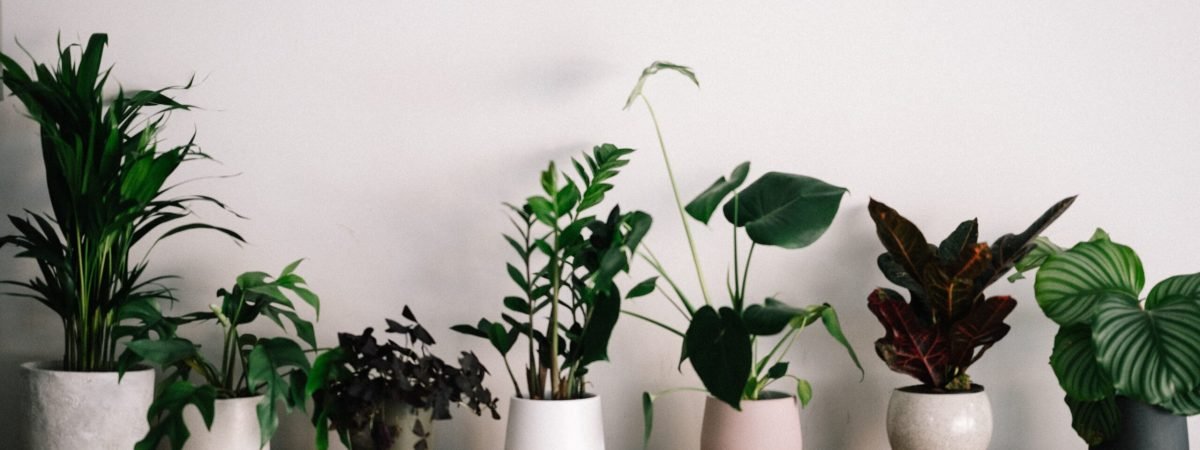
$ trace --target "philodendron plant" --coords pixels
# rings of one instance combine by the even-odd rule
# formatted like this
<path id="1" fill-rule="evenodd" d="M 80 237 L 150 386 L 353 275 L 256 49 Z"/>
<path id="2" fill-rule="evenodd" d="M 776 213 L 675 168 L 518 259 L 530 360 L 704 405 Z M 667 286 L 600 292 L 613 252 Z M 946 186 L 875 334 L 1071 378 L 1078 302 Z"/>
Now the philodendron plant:
<path id="1" fill-rule="evenodd" d="M 749 161 L 738 165 L 728 179 L 723 176 L 686 205 L 682 203 L 657 119 L 643 89 L 647 78 L 661 70 L 676 71 L 699 85 L 694 73 L 690 68 L 665 62 L 655 62 L 644 70 L 626 104 L 626 109 L 639 99 L 647 106 L 659 137 L 661 151 L 690 250 L 703 303 L 692 301 L 669 275 L 659 260 L 647 249 L 640 253 L 671 288 L 658 290 L 689 323 L 685 331 L 631 311 L 625 312 L 663 328 L 681 337 L 683 342 L 680 364 L 688 360 L 710 394 L 738 410 L 743 400 L 757 400 L 773 382 L 785 378 L 796 380 L 796 396 L 806 406 L 812 395 L 810 383 L 789 373 L 788 351 L 800 331 L 819 320 L 831 336 L 844 346 L 856 367 L 862 370 L 856 355 L 844 336 L 835 310 L 828 303 L 794 307 L 770 297 L 760 304 L 747 304 L 747 280 L 752 256 L 759 245 L 795 249 L 807 247 L 821 237 L 831 224 L 846 190 L 812 177 L 779 172 L 768 172 L 742 189 L 749 174 Z M 728 306 L 715 304 L 707 286 L 691 230 L 690 219 L 707 225 L 719 207 L 732 228 L 733 266 L 727 277 Z M 649 439 L 653 421 L 652 403 L 656 395 L 644 392 L 645 439 Z M 783 334 L 770 349 L 759 358 L 754 357 L 758 338 Z M 750 242 L 743 262 L 739 249 L 742 231 Z"/>
<path id="2" fill-rule="evenodd" d="M 1065 400 L 1073 416 L 1073 429 L 1090 445 L 1097 445 L 1114 438 L 1120 429 L 1116 397 L 1123 396 L 1165 408 L 1176 415 L 1194 415 L 1200 413 L 1200 324 L 1200 274 L 1170 276 L 1153 287 L 1145 299 L 1139 299 L 1145 283 L 1142 263 L 1132 248 L 1112 241 L 1102 229 L 1090 239 L 1065 250 L 1042 237 L 1037 240 L 1038 247 L 1018 264 L 1018 270 L 1038 269 L 1034 283 L 1035 295 L 1043 313 L 1061 327 L 1055 338 L 1050 364 L 1066 394 Z"/>
<path id="3" fill-rule="evenodd" d="M 128 344 L 129 349 L 147 361 L 166 369 L 160 392 L 148 411 L 149 433 L 136 446 L 136 450 L 155 450 L 165 436 L 175 450 L 181 449 L 190 434 L 182 415 L 186 406 L 195 404 L 207 428 L 212 426 L 215 400 L 263 396 L 256 409 L 260 430 L 260 446 L 268 444 L 278 425 L 278 403 L 283 402 L 289 412 L 295 407 L 304 408 L 305 390 L 310 363 L 302 346 L 289 337 L 261 337 L 238 330 L 262 317 L 268 319 L 286 331 L 284 321 L 290 322 L 296 335 L 315 352 L 316 340 L 312 323 L 300 316 L 294 306 L 297 299 L 310 305 L 319 314 L 319 297 L 306 287 L 306 281 L 294 272 L 301 260 L 288 264 L 275 278 L 264 272 L 247 272 L 238 276 L 233 287 L 216 291 L 221 303 L 210 305 L 210 311 L 149 320 L 159 339 L 139 339 Z M 178 325 L 211 321 L 221 328 L 223 340 L 220 360 L 216 365 L 201 353 L 201 346 L 176 334 Z"/>
<path id="4" fill-rule="evenodd" d="M 966 370 L 1009 332 L 1010 326 L 1002 322 L 1017 304 L 1011 296 L 985 297 L 984 290 L 1007 273 L 1017 261 L 1034 249 L 1034 239 L 1074 202 L 1073 196 L 1055 204 L 1022 233 L 1003 235 L 992 244 L 978 241 L 978 223 L 976 219 L 964 221 L 939 245 L 929 243 L 917 227 L 890 207 L 872 199 L 868 209 L 885 252 L 878 257 L 878 266 L 888 280 L 908 290 L 910 301 L 892 289 L 878 288 L 869 295 L 868 306 L 884 327 L 885 335 L 876 341 L 876 353 L 894 371 L 915 377 L 931 392 L 971 391 L 974 385 Z"/>
<path id="5" fill-rule="evenodd" d="M 316 447 L 320 450 L 327 450 L 329 429 L 334 429 L 343 445 L 352 448 L 390 449 L 397 440 L 399 433 L 409 432 L 420 438 L 414 445 L 413 450 L 427 449 L 432 424 L 415 417 L 413 424 L 403 424 L 404 430 L 389 423 L 389 408 L 400 403 L 413 408 L 430 410 L 432 420 L 449 420 L 451 404 L 464 405 L 477 415 L 488 409 L 492 418 L 499 419 L 497 401 L 482 383 L 488 372 L 472 352 L 461 352 L 458 367 L 450 365 L 429 351 L 429 346 L 436 344 L 434 339 L 406 305 L 401 315 L 411 326 L 388 320 L 387 332 L 406 337 L 406 346 L 391 340 L 381 344 L 373 337 L 373 328 L 367 328 L 361 335 L 338 333 L 339 346 L 316 357 L 305 392 L 314 399 L 313 422 L 316 428 Z"/>
<path id="6" fill-rule="evenodd" d="M 136 358 L 119 350 L 118 343 L 124 339 L 145 337 L 129 334 L 144 327 L 130 327 L 146 309 L 158 309 L 158 300 L 171 298 L 171 290 L 161 284 L 168 276 L 145 278 L 148 254 L 138 255 L 130 251 L 140 243 L 148 250 L 155 245 L 145 245 L 191 229 L 213 229 L 241 241 L 241 237 L 228 229 L 188 220 L 196 204 L 207 203 L 223 209 L 225 205 L 210 197 L 198 195 L 167 197 L 167 179 L 184 163 L 208 158 L 193 141 L 162 150 L 159 132 L 170 112 L 192 108 L 170 98 L 171 91 L 188 89 L 191 84 L 129 94 L 122 90 L 109 100 L 104 92 L 111 69 L 100 68 L 107 35 L 95 33 L 80 51 L 78 44 L 59 49 L 58 68 L 35 63 L 33 77 L 11 58 L 0 53 L 3 83 L 26 108 L 29 117 L 38 123 L 52 214 L 27 213 L 26 217 L 8 216 L 18 234 L 0 237 L 0 247 L 11 245 L 20 249 L 17 256 L 36 260 L 39 271 L 36 277 L 26 282 L 4 281 L 25 291 L 13 295 L 30 298 L 47 306 L 62 318 L 66 342 L 61 368 L 70 371 L 117 371 L 119 358 L 122 364 L 134 363 Z"/>
<path id="7" fill-rule="evenodd" d="M 552 161 L 540 177 L 541 193 L 527 198 L 522 206 L 508 205 L 513 214 L 512 221 L 517 234 L 504 236 L 519 258 L 517 264 L 507 264 L 507 272 L 520 294 L 504 297 L 503 304 L 510 313 L 503 313 L 499 322 L 482 319 L 475 325 L 456 325 L 453 330 L 488 340 L 501 353 L 518 397 L 558 400 L 584 398 L 588 365 L 608 358 L 608 343 L 620 313 L 622 299 L 645 294 L 653 290 L 653 281 L 642 282 L 623 296 L 613 277 L 628 271 L 630 258 L 651 226 L 651 216 L 639 211 L 623 213 L 616 205 L 606 214 L 593 215 L 592 208 L 602 203 L 606 192 L 613 188 L 610 181 L 628 161 L 625 157 L 634 150 L 603 144 L 584 154 L 581 161 L 571 160 L 578 179 L 558 170 Z M 522 390 L 507 357 L 522 335 L 528 342 L 528 360 L 524 374 L 526 388 Z M 547 313 L 548 321 L 542 323 L 538 313 Z"/>

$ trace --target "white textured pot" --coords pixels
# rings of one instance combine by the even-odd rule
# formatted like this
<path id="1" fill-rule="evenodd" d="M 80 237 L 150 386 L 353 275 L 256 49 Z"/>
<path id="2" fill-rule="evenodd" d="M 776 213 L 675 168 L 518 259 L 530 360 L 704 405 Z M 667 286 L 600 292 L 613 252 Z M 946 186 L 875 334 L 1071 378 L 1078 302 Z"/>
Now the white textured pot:
<path id="1" fill-rule="evenodd" d="M 215 404 L 213 421 L 211 429 L 206 428 L 202 417 L 195 406 L 189 405 L 183 410 L 183 420 L 190 434 L 183 448 L 185 450 L 259 450 L 261 437 L 256 408 L 263 396 L 227 399 L 216 399 Z M 270 449 L 269 441 L 262 449 Z"/>
<path id="2" fill-rule="evenodd" d="M 951 393 L 923 393 L 923 386 L 912 386 L 894 389 L 889 402 L 887 420 L 888 437 L 893 450 L 987 450 L 993 430 L 991 406 L 983 386 L 975 385 L 971 392 Z"/>
<path id="3" fill-rule="evenodd" d="M 432 429 L 433 423 L 432 419 L 433 413 L 432 408 L 416 408 L 411 405 L 401 402 L 390 402 L 385 408 L 383 415 L 384 426 L 391 428 L 395 439 L 391 447 L 383 448 L 376 447 L 371 439 L 372 432 L 369 428 L 353 433 L 351 437 L 354 450 L 415 450 L 420 442 L 425 442 L 423 448 L 433 448 L 434 439 Z"/>
<path id="4" fill-rule="evenodd" d="M 127 371 L 119 381 L 117 372 L 72 372 L 56 370 L 62 364 L 58 362 L 29 362 L 21 365 L 26 383 L 27 426 L 26 437 L 29 448 L 40 450 L 115 449 L 130 449 L 149 431 L 146 416 L 154 396 L 155 371 L 148 368 Z"/>
<path id="5" fill-rule="evenodd" d="M 701 450 L 722 450 L 743 449 L 766 450 L 799 450 L 803 448 L 799 414 L 795 397 L 773 392 L 765 392 L 761 400 L 742 400 L 740 404 L 741 411 L 737 411 L 727 404 L 709 395 L 706 401 L 701 436 Z"/>
<path id="6" fill-rule="evenodd" d="M 583 399 L 567 400 L 533 400 L 513 397 L 510 401 L 505 447 L 508 450 L 605 450 L 601 402 L 599 396 L 591 396 Z"/>

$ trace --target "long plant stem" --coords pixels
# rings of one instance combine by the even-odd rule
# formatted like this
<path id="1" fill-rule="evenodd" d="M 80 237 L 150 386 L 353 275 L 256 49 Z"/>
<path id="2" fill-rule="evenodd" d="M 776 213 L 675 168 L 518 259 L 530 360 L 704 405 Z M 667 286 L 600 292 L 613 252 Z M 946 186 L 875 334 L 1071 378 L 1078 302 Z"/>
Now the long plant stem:
<path id="1" fill-rule="evenodd" d="M 551 315 L 548 329 L 550 345 L 550 362 L 551 388 L 550 397 L 557 399 L 560 387 L 560 370 L 558 358 L 559 338 L 558 328 L 559 312 L 558 300 L 561 287 L 561 272 L 563 262 L 559 260 L 559 254 L 556 248 L 551 263 L 553 267 L 551 306 Z M 555 247 L 558 243 L 560 232 L 556 222 L 553 233 Z"/>
<path id="2" fill-rule="evenodd" d="M 639 95 L 647 107 L 653 122 L 668 175 L 674 197 L 689 246 L 704 300 L 706 305 L 712 305 L 699 259 L 694 240 L 673 172 L 662 134 L 660 125 L 653 108 L 645 95 Z"/>

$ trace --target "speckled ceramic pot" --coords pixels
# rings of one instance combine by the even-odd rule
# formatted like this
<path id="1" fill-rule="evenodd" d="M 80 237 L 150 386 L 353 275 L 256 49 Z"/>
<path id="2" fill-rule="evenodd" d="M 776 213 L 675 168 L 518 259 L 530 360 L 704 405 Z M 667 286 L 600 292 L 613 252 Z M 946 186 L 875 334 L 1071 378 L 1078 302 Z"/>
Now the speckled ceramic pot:
<path id="1" fill-rule="evenodd" d="M 741 400 L 741 411 L 737 411 L 727 404 L 709 395 L 706 402 L 701 437 L 701 450 L 720 450 L 743 449 L 766 450 L 799 450 L 803 449 L 799 414 L 795 397 L 773 392 L 765 392 L 760 400 Z"/>
<path id="2" fill-rule="evenodd" d="M 893 450 L 987 450 L 993 430 L 991 406 L 983 386 L 977 385 L 969 392 L 953 393 L 926 393 L 922 385 L 894 389 L 889 402 L 887 420 L 888 437 Z"/>
<path id="3" fill-rule="evenodd" d="M 183 420 L 190 434 L 183 448 L 185 450 L 259 450 L 261 435 L 256 406 L 262 401 L 263 396 L 227 399 L 216 399 L 214 407 L 214 415 L 211 429 L 207 429 L 199 412 L 194 406 L 187 406 L 183 412 Z M 270 450 L 269 442 L 261 450 Z"/>
<path id="4" fill-rule="evenodd" d="M 505 450 L 605 450 L 601 403 L 599 396 L 592 396 L 587 398 L 571 400 L 533 400 L 515 397 L 510 400 L 507 418 L 508 422 L 505 443 Z"/>
<path id="5" fill-rule="evenodd" d="M 146 413 L 153 400 L 155 372 L 149 368 L 127 371 L 121 379 L 116 372 L 70 372 L 57 369 L 62 366 L 57 362 L 32 362 L 21 364 L 27 388 L 25 400 L 28 410 L 21 415 L 27 420 L 26 443 L 29 449 L 48 450 L 110 449 L 130 449 L 149 431 Z"/>

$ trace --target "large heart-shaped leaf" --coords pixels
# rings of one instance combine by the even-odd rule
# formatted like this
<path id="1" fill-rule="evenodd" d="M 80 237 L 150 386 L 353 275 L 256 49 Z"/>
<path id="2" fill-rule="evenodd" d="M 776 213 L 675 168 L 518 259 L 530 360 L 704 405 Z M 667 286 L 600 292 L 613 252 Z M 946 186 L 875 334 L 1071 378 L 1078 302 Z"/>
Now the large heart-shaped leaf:
<path id="1" fill-rule="evenodd" d="M 1135 252 L 1130 248 L 1107 239 L 1082 242 L 1065 252 L 1049 256 L 1037 273 L 1034 286 L 1036 299 L 1046 316 L 1061 325 L 1091 322 L 1101 300 L 1115 296 L 1127 299 L 1136 299 L 1144 284 L 1144 275 L 1141 263 Z"/>
<path id="2" fill-rule="evenodd" d="M 920 322 L 899 294 L 887 289 L 876 289 L 868 298 L 868 306 L 885 328 L 885 336 L 876 341 L 876 350 L 881 359 L 894 371 L 911 375 L 929 386 L 940 387 L 946 385 L 948 374 L 941 370 L 947 367 L 949 359 L 948 344 L 937 328 L 930 327 Z"/>
<path id="3" fill-rule="evenodd" d="M 1097 345 L 1097 360 L 1112 375 L 1115 387 L 1121 393 L 1155 404 L 1163 404 L 1177 394 L 1194 389 L 1200 382 L 1200 338 L 1200 302 L 1161 291 L 1161 297 L 1152 309 L 1143 310 L 1135 299 L 1114 295 L 1101 301 L 1094 322 L 1093 339 Z"/>
<path id="4" fill-rule="evenodd" d="M 697 309 L 686 332 L 685 343 L 688 357 L 695 371 L 711 395 L 739 410 L 741 397 L 751 371 L 752 359 L 752 345 L 750 336 L 737 313 L 732 308 L 724 307 L 718 312 L 708 305 Z"/>
<path id="5" fill-rule="evenodd" d="M 750 166 L 750 162 L 745 162 L 735 167 L 728 180 L 724 177 L 720 178 L 693 200 L 685 208 L 687 213 L 698 221 L 707 224 L 712 215 L 723 200 L 744 182 L 748 174 Z"/>
<path id="6" fill-rule="evenodd" d="M 736 209 L 733 201 L 726 202 L 723 211 L 726 218 L 736 226 L 744 226 L 748 235 L 755 243 L 793 249 L 803 248 L 815 242 L 828 228 L 837 212 L 846 189 L 828 184 L 818 179 L 800 175 L 775 172 L 768 172 L 738 194 Z"/>
<path id="7" fill-rule="evenodd" d="M 1092 339 L 1092 331 L 1090 326 L 1083 324 L 1077 324 L 1062 327 L 1056 335 L 1052 354 L 1050 358 L 1050 364 L 1060 384 L 1070 397 L 1083 401 L 1096 401 L 1114 395 L 1113 381 L 1109 374 L 1097 361 L 1096 347 Z"/>

